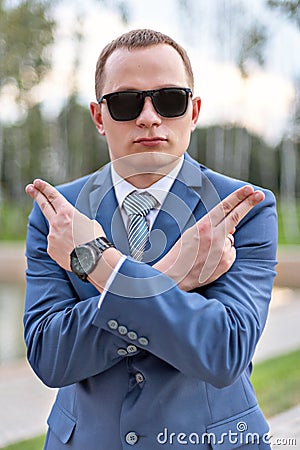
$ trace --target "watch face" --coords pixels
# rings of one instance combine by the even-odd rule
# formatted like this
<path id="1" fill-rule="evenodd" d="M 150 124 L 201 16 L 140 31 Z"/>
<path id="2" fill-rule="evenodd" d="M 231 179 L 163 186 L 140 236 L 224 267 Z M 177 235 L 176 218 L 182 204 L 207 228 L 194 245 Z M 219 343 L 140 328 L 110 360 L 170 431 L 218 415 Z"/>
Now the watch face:
<path id="1" fill-rule="evenodd" d="M 76 248 L 72 257 L 72 270 L 76 273 L 80 275 L 89 274 L 94 269 L 96 262 L 96 257 L 95 250 L 89 246 L 83 245 Z"/>

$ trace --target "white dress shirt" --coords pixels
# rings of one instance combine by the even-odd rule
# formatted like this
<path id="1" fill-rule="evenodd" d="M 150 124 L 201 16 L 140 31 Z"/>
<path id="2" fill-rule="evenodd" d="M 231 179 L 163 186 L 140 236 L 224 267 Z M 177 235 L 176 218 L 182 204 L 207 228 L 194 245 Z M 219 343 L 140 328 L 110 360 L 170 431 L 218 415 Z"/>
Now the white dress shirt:
<path id="1" fill-rule="evenodd" d="M 139 193 L 147 192 L 154 196 L 160 205 L 150 211 L 146 218 L 148 222 L 149 229 L 151 229 L 155 220 L 164 201 L 168 193 L 182 166 L 183 162 L 183 155 L 174 168 L 166 175 L 152 185 L 145 189 L 138 189 L 128 182 L 117 173 L 114 168 L 112 163 L 111 168 L 112 181 L 114 186 L 116 196 L 121 212 L 125 227 L 127 230 L 128 217 L 123 206 L 124 199 L 131 193 L 135 191 Z"/>
<path id="2" fill-rule="evenodd" d="M 184 157 L 182 156 L 174 168 L 166 175 L 149 187 L 145 189 L 138 189 L 123 178 L 117 173 L 112 164 L 111 165 L 111 174 L 117 200 L 126 230 L 128 223 L 128 217 L 123 206 L 124 199 L 131 193 L 135 191 L 139 193 L 147 192 L 155 197 L 159 204 L 156 208 L 152 209 L 146 217 L 150 231 L 152 227 L 161 207 L 177 176 L 183 164 Z M 100 308 L 106 293 L 126 258 L 124 254 L 120 259 L 107 281 L 98 303 L 98 308 Z"/>

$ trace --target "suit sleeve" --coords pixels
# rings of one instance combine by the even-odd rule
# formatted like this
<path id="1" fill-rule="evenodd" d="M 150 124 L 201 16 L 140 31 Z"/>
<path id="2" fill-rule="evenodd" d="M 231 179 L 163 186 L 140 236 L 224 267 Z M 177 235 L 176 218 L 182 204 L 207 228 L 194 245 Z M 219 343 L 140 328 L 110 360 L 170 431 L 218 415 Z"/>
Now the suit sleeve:
<path id="1" fill-rule="evenodd" d="M 196 377 L 217 387 L 223 387 L 231 384 L 249 366 L 258 341 L 265 325 L 275 272 L 277 240 L 277 220 L 274 195 L 267 191 L 265 200 L 254 208 L 238 226 L 235 236 L 237 255 L 235 263 L 227 273 L 204 289 L 187 293 L 182 291 L 167 277 L 147 265 L 130 260 L 126 260 L 107 293 L 100 309 L 95 316 L 94 325 L 117 336 L 118 331 L 109 328 L 110 320 L 114 320 L 128 329 L 136 332 L 138 345 L 188 376 Z"/>
<path id="2" fill-rule="evenodd" d="M 118 354 L 117 350 L 127 345 L 121 335 L 116 336 L 92 324 L 97 310 L 100 294 L 91 284 L 83 282 L 71 273 L 65 271 L 54 261 L 50 258 L 47 252 L 47 246 L 48 224 L 36 203 L 29 218 L 26 251 L 27 260 L 26 283 L 26 295 L 24 321 L 24 330 L 28 361 L 41 380 L 50 387 L 61 387 L 84 379 L 103 372 L 119 362 L 121 358 Z M 80 288 L 76 290 L 76 282 Z"/>

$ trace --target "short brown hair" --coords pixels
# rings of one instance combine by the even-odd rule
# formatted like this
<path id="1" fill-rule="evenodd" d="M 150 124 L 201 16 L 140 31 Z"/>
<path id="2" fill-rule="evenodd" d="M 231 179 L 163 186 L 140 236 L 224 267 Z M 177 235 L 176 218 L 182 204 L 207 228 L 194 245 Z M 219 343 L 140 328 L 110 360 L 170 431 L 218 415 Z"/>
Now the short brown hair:
<path id="1" fill-rule="evenodd" d="M 138 48 L 147 47 L 162 44 L 167 44 L 173 47 L 180 55 L 184 64 L 190 85 L 193 90 L 194 84 L 194 76 L 189 58 L 184 48 L 182 47 L 170 37 L 162 33 L 148 29 L 136 29 L 128 32 L 120 36 L 104 47 L 98 59 L 96 67 L 95 78 L 95 90 L 97 99 L 101 98 L 104 81 L 104 71 L 106 62 L 108 58 L 116 49 L 123 48 L 130 50 Z"/>

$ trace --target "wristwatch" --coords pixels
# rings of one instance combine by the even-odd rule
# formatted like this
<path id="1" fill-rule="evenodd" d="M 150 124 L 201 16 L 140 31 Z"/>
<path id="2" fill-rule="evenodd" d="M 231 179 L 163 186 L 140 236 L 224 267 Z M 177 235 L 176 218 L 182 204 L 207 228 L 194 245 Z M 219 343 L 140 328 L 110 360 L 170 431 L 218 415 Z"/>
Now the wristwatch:
<path id="1" fill-rule="evenodd" d="M 97 265 L 102 255 L 105 250 L 115 246 L 105 237 L 98 237 L 96 239 L 84 244 L 78 246 L 74 248 L 70 255 L 70 265 L 72 272 L 78 276 L 81 280 L 87 282 L 88 275 L 93 272 Z"/>

